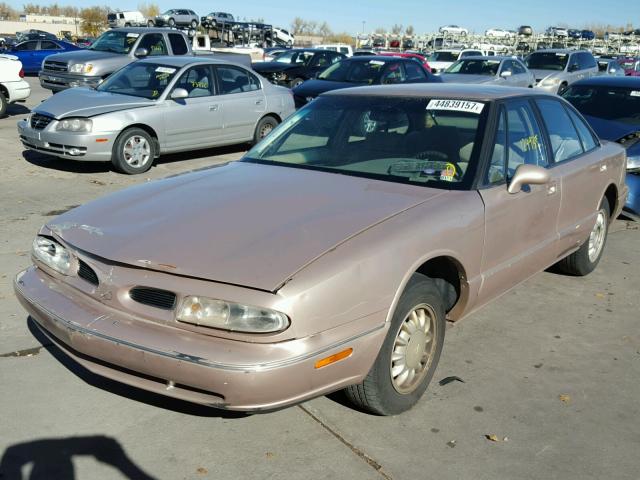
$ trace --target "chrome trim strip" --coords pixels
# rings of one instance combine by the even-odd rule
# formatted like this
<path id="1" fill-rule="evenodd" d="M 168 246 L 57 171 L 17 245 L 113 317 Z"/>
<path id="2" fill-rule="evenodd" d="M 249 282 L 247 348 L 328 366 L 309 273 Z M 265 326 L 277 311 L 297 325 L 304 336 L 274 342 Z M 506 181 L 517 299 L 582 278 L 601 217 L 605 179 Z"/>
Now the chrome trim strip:
<path id="1" fill-rule="evenodd" d="M 304 361 L 364 337 L 385 327 L 385 323 L 341 341 L 312 352 L 281 360 L 257 364 L 229 364 L 217 362 L 175 351 L 169 352 L 156 349 L 133 343 L 104 334 L 95 330 L 91 330 L 63 318 L 27 295 L 20 286 L 24 284 L 21 279 L 26 270 L 19 273 L 14 280 L 15 287 L 24 299 L 46 313 L 55 321 L 68 330 L 75 331 L 84 335 L 91 336 L 149 353 L 212 368 L 234 371 L 257 372 L 279 368 Z"/>

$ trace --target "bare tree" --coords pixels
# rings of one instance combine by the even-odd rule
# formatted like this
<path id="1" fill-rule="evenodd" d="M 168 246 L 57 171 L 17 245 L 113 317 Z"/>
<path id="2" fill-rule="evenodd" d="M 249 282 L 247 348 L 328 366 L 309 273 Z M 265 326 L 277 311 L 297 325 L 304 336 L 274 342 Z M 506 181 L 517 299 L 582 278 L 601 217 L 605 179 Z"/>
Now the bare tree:
<path id="1" fill-rule="evenodd" d="M 104 30 L 106 29 L 107 15 L 109 11 L 109 7 L 92 6 L 94 7 L 83 8 L 80 13 L 80 16 L 82 20 L 81 28 L 84 33 L 91 36 L 96 36 Z"/>
<path id="2" fill-rule="evenodd" d="M 414 27 L 411 25 L 409 25 L 405 30 L 405 34 L 408 36 L 413 36 L 415 32 Z"/>
<path id="3" fill-rule="evenodd" d="M 12 7 L 4 2 L 0 2 L 0 19 L 7 20 L 18 20 L 19 16 L 18 12 Z"/>
<path id="4" fill-rule="evenodd" d="M 319 26 L 317 30 L 318 34 L 324 38 L 326 38 L 332 35 L 332 31 L 327 22 L 325 21 Z"/>
<path id="5" fill-rule="evenodd" d="M 399 24 L 394 24 L 391 30 L 393 34 L 397 35 L 401 34 L 403 30 L 403 26 Z"/>
<path id="6" fill-rule="evenodd" d="M 159 15 L 160 11 L 159 6 L 155 3 L 142 2 L 138 4 L 138 10 L 147 18 L 153 18 Z"/>
<path id="7" fill-rule="evenodd" d="M 291 28 L 292 32 L 294 35 L 298 35 L 304 33 L 305 28 L 306 24 L 305 20 L 300 17 L 295 17 L 293 21 L 291 23 Z"/>
<path id="8" fill-rule="evenodd" d="M 382 27 L 377 27 L 374 32 L 377 34 L 381 34 L 381 35 L 386 33 L 386 29 Z"/>

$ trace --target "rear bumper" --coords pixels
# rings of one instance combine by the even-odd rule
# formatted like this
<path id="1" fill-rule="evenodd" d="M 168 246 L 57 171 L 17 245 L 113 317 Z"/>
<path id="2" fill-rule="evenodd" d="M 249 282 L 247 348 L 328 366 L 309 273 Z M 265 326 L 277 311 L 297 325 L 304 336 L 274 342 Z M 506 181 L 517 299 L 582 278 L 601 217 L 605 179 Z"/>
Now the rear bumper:
<path id="1" fill-rule="evenodd" d="M 148 391 L 196 403 L 227 409 L 251 411 L 273 409 L 299 402 L 361 381 L 375 358 L 386 331 L 383 314 L 378 325 L 366 331 L 336 341 L 336 332 L 276 343 L 250 343 L 199 334 L 119 314 L 54 279 L 34 266 L 18 274 L 14 283 L 16 296 L 41 330 L 69 356 L 92 372 Z M 343 361 L 318 369 L 314 369 L 315 362 L 349 347 L 353 348 L 353 354 Z M 249 363 L 240 362 L 249 358 L 254 359 Z"/>
<path id="2" fill-rule="evenodd" d="M 30 96 L 31 90 L 29 85 L 25 80 L 21 80 L 14 82 L 7 82 L 3 83 L 7 90 L 9 95 L 8 101 L 11 103 L 26 100 Z"/>
<path id="3" fill-rule="evenodd" d="M 55 91 L 63 90 L 69 88 L 82 86 L 95 87 L 100 83 L 102 77 L 90 77 L 78 75 L 74 75 L 64 72 L 57 72 L 41 71 L 39 74 L 40 83 L 43 88 Z"/>
<path id="4" fill-rule="evenodd" d="M 20 139 L 25 148 L 47 154 L 67 159 L 89 161 L 111 161 L 113 144 L 119 132 L 79 134 L 52 131 L 52 124 L 42 130 L 36 130 L 30 127 L 27 119 L 18 122 L 17 127 Z"/>

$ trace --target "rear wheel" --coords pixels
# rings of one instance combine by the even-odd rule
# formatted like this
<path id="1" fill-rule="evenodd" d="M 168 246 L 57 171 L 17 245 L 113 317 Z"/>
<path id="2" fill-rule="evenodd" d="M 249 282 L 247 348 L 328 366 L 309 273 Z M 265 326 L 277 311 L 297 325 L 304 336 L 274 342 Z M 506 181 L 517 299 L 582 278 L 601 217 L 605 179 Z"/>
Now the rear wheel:
<path id="1" fill-rule="evenodd" d="M 4 93 L 0 91 L 0 118 L 5 117 L 8 106 L 8 101 Z"/>
<path id="2" fill-rule="evenodd" d="M 152 166 L 155 153 L 155 144 L 153 139 L 146 131 L 139 128 L 129 128 L 122 133 L 117 139 L 114 145 L 112 155 L 112 163 L 117 170 L 123 173 L 130 174 L 136 174 L 145 172 Z"/>
<path id="3" fill-rule="evenodd" d="M 558 95 L 562 95 L 568 88 L 568 84 L 564 82 L 560 85 L 560 86 L 557 93 Z"/>
<path id="4" fill-rule="evenodd" d="M 131 23 L 127 22 L 126 22 L 124 26 L 127 28 L 131 27 Z"/>
<path id="5" fill-rule="evenodd" d="M 147 26 L 150 27 L 154 27 L 154 22 L 153 20 L 149 20 L 147 23 Z"/>
<path id="6" fill-rule="evenodd" d="M 259 142 L 268 135 L 276 128 L 279 123 L 277 119 L 271 116 L 266 116 L 261 119 L 258 123 L 255 130 L 253 143 L 255 144 Z"/>
<path id="7" fill-rule="evenodd" d="M 369 373 L 362 383 L 347 387 L 345 392 L 350 401 L 359 407 L 379 415 L 394 415 L 410 409 L 419 401 L 434 374 L 443 347 L 446 323 L 445 318 L 445 307 L 441 292 L 434 281 L 423 275 L 415 273 L 411 278 L 396 307 L 387 336 Z"/>
<path id="8" fill-rule="evenodd" d="M 191 28 L 193 28 L 193 29 L 197 28 L 198 24 L 195 20 L 192 20 L 191 23 Z"/>
<path id="9" fill-rule="evenodd" d="M 577 276 L 584 276 L 592 272 L 598 264 L 602 256 L 607 237 L 610 217 L 610 207 L 607 199 L 604 198 L 598 210 L 595 223 L 588 238 L 579 249 L 556 264 L 559 270 L 565 273 Z"/>

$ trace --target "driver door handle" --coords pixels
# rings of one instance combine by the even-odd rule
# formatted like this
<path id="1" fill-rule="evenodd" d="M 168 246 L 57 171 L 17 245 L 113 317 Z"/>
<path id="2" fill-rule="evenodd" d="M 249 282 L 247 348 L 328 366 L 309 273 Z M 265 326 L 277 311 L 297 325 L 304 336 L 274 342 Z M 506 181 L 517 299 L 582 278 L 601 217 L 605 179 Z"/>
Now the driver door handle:
<path id="1" fill-rule="evenodd" d="M 556 194 L 557 190 L 557 183 L 555 182 L 551 182 L 553 183 L 548 184 L 547 189 L 547 193 L 548 195 L 552 195 Z"/>
<path id="2" fill-rule="evenodd" d="M 219 106 L 216 104 L 212 105 L 209 106 L 209 111 L 217 111 Z"/>

